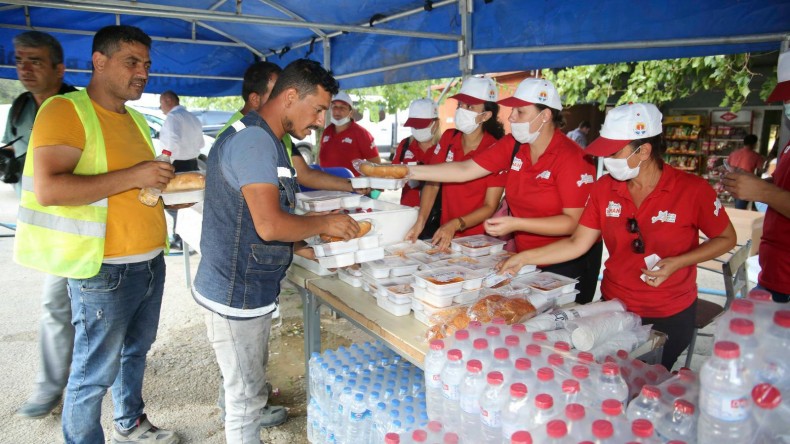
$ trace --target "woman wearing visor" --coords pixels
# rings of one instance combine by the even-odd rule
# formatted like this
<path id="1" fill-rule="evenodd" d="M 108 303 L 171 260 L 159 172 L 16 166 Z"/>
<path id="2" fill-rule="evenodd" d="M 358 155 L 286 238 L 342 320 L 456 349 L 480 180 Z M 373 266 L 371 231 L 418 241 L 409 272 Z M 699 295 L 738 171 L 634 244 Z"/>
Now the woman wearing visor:
<path id="1" fill-rule="evenodd" d="M 689 344 L 695 324 L 697 292 L 696 265 L 719 256 L 735 246 L 736 235 L 728 216 L 710 185 L 699 177 L 678 170 L 663 163 L 662 115 L 654 105 L 637 103 L 616 107 L 607 114 L 600 136 L 585 151 L 592 155 L 602 157 L 609 173 L 594 184 L 578 226 L 571 237 L 545 247 L 520 252 L 500 265 L 500 273 L 517 271 L 522 265 L 563 262 L 583 254 L 602 236 L 608 251 L 601 291 L 604 299 L 621 299 L 629 310 L 641 316 L 643 324 L 653 324 L 653 329 L 669 334 L 664 348 L 662 364 L 670 370 L 678 357 Z M 645 264 L 652 258 L 658 260 L 652 271 Z M 699 244 L 699 231 L 710 239 Z"/>

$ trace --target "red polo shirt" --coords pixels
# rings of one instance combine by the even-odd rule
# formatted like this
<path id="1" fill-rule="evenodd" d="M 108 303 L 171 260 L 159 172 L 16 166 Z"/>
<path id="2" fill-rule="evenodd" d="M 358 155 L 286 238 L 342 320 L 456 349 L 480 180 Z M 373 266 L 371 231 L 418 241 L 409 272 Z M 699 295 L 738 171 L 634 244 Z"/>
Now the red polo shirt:
<path id="1" fill-rule="evenodd" d="M 733 167 L 739 168 L 750 173 L 754 173 L 758 168 L 762 167 L 764 161 L 763 157 L 748 147 L 745 146 L 731 153 L 728 157 L 728 163 Z"/>
<path id="2" fill-rule="evenodd" d="M 410 138 L 405 138 L 399 145 L 393 158 L 392 164 L 409 164 L 411 163 L 428 164 L 436 145 L 429 146 L 424 152 L 416 139 Z M 402 190 L 400 204 L 413 207 L 419 207 L 420 203 L 420 190 L 422 186 L 422 182 L 420 182 L 413 188 L 407 183 Z M 407 148 L 405 145 L 410 139 L 411 141 Z M 403 158 L 401 163 L 401 156 Z"/>
<path id="3" fill-rule="evenodd" d="M 455 218 L 464 216 L 481 207 L 485 201 L 485 195 L 488 188 L 504 187 L 506 176 L 498 170 L 493 174 L 463 183 L 442 183 L 442 212 L 441 223 L 443 224 Z M 467 160 L 490 149 L 498 140 L 485 131 L 478 147 L 467 154 L 464 153 L 462 143 L 462 133 L 452 128 L 444 132 L 431 156 L 429 163 L 434 164 L 446 162 L 457 162 Z M 466 236 L 486 233 L 482 223 L 456 233 L 456 237 Z"/>
<path id="4" fill-rule="evenodd" d="M 790 294 L 790 259 L 788 255 L 790 248 L 790 220 L 773 209 L 769 207 L 766 213 L 763 226 L 763 233 L 759 249 L 759 261 L 761 269 L 758 279 L 759 285 L 774 291 L 785 294 Z M 785 190 L 790 190 L 790 142 L 785 148 L 779 158 L 777 167 L 772 177 L 775 185 Z"/>
<path id="5" fill-rule="evenodd" d="M 334 124 L 330 124 L 324 131 L 321 141 L 319 156 L 319 165 L 322 167 L 343 167 L 348 169 L 356 176 L 361 175 L 352 165 L 353 159 L 368 159 L 378 157 L 379 154 L 374 142 L 373 136 L 366 130 L 356 122 L 352 121 L 348 127 L 340 133 L 336 133 L 336 128 Z"/>
<path id="6" fill-rule="evenodd" d="M 475 157 L 474 161 L 487 170 L 493 172 L 508 169 L 505 196 L 512 215 L 521 218 L 540 218 L 561 215 L 564 208 L 583 208 L 595 178 L 595 167 L 585 159 L 583 150 L 559 130 L 556 130 L 546 150 L 536 163 L 532 163 L 529 144 L 522 144 L 511 165 L 510 162 L 515 141 L 512 135 L 507 135 L 488 151 Z M 568 236 L 546 236 L 523 232 L 515 232 L 515 238 L 517 251 L 522 251 L 550 244 Z"/>
<path id="7" fill-rule="evenodd" d="M 606 300 L 617 298 L 623 301 L 629 310 L 643 317 L 668 317 L 688 308 L 697 297 L 697 269 L 695 265 L 678 270 L 658 287 L 650 287 L 639 278 L 645 265 L 644 258 L 654 253 L 663 259 L 683 254 L 699 246 L 699 230 L 711 239 L 721 234 L 729 224 L 729 218 L 711 186 L 701 178 L 678 170 L 665 164 L 657 186 L 637 209 L 629 192 L 627 182 L 617 181 L 606 175 L 599 179 L 592 188 L 589 199 L 579 223 L 593 229 L 600 230 L 609 253 L 601 286 L 602 295 Z M 634 253 L 631 248 L 632 241 L 638 236 L 627 231 L 627 218 L 635 217 L 645 245 L 645 254 Z"/>

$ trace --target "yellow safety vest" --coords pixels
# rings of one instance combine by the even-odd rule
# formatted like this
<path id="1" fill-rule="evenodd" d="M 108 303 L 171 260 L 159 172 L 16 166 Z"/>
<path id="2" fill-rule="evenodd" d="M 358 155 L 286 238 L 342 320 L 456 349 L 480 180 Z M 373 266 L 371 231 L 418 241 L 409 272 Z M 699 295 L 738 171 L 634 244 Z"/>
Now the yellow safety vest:
<path id="1" fill-rule="evenodd" d="M 22 192 L 15 237 L 14 260 L 21 265 L 55 275 L 79 279 L 92 277 L 97 274 L 103 261 L 108 207 L 107 198 L 83 206 L 41 206 L 36 198 L 33 186 L 34 158 L 31 154 L 25 164 L 22 180 Z M 72 102 L 85 131 L 85 146 L 73 174 L 78 175 L 96 175 L 108 172 L 106 149 L 103 135 L 98 118 L 86 90 L 81 90 L 56 97 L 67 99 Z M 144 117 L 127 106 L 127 111 L 136 123 L 153 154 L 155 152 L 150 137 L 150 131 Z M 42 109 L 50 102 L 51 98 L 42 104 Z"/>

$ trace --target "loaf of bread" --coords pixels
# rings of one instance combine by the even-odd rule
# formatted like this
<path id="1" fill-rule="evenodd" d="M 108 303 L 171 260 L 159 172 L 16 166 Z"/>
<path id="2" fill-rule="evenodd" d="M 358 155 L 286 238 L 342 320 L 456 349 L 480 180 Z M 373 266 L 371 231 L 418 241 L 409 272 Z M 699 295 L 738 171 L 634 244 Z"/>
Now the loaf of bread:
<path id="1" fill-rule="evenodd" d="M 359 230 L 354 238 L 358 238 L 363 236 L 367 234 L 372 228 L 372 223 L 368 221 L 358 221 L 359 226 Z M 343 238 L 326 234 L 321 234 L 320 239 L 325 242 L 336 242 L 343 241 Z"/>
<path id="2" fill-rule="evenodd" d="M 205 177 L 202 173 L 196 172 L 187 172 L 185 173 L 178 173 L 167 185 L 163 192 L 167 193 L 174 192 L 198 190 L 205 188 Z"/>
<path id="3" fill-rule="evenodd" d="M 400 179 L 405 177 L 408 175 L 409 171 L 408 167 L 404 165 L 382 165 L 365 162 L 360 165 L 359 169 L 362 174 L 369 177 L 384 178 L 389 178 Z"/>

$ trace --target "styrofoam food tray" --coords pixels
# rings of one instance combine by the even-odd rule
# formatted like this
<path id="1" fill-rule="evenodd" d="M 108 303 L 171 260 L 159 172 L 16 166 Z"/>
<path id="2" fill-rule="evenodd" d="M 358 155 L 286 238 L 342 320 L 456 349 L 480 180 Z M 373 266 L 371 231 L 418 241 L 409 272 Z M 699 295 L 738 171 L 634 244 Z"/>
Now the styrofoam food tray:
<path id="1" fill-rule="evenodd" d="M 443 296 L 436 295 L 430 292 L 426 292 L 421 294 L 419 297 L 415 295 L 414 297 L 437 308 L 444 308 L 452 305 L 455 294 L 441 295 Z"/>
<path id="2" fill-rule="evenodd" d="M 476 235 L 456 238 L 451 241 L 452 249 L 472 257 L 488 255 L 496 253 L 503 250 L 506 242 L 494 237 L 480 234 L 482 235 Z"/>
<path id="3" fill-rule="evenodd" d="M 411 280 L 410 278 L 409 281 L 410 282 L 396 285 L 383 286 L 386 292 L 388 298 L 394 302 L 399 303 L 411 302 L 412 297 L 414 293 L 412 288 L 410 284 Z"/>
<path id="4" fill-rule="evenodd" d="M 350 274 L 344 269 L 339 269 L 337 272 L 338 278 L 342 281 L 353 287 L 358 288 L 362 286 L 362 278 L 354 276 Z"/>
<path id="5" fill-rule="evenodd" d="M 376 297 L 377 305 L 384 310 L 391 314 L 395 316 L 403 316 L 408 315 L 411 311 L 411 303 L 403 304 L 396 304 L 391 301 L 385 297 Z"/>
<path id="6" fill-rule="evenodd" d="M 342 208 L 342 197 L 324 197 L 324 198 L 309 200 L 302 202 L 302 207 L 307 211 L 320 212 L 329 211 L 333 211 Z"/>
<path id="7" fill-rule="evenodd" d="M 381 178 L 373 177 L 368 177 L 369 181 L 369 187 L 374 189 L 389 190 L 398 190 L 403 188 L 408 181 L 408 179 Z"/>
<path id="8" fill-rule="evenodd" d="M 318 243 L 311 245 L 317 258 L 337 255 L 351 252 L 352 253 L 359 250 L 359 239 L 355 238 L 347 241 L 343 241 L 323 243 Z"/>
<path id="9" fill-rule="evenodd" d="M 447 265 L 456 265 L 473 270 L 479 270 L 490 271 L 499 262 L 490 256 L 474 257 L 463 255 L 458 257 L 446 260 Z"/>
<path id="10" fill-rule="evenodd" d="M 358 206 L 362 196 L 358 194 L 343 191 L 313 190 L 315 191 L 300 192 L 296 194 L 297 206 L 306 211 L 329 211 L 338 209 L 342 207 L 349 207 Z"/>
<path id="11" fill-rule="evenodd" d="M 201 202 L 204 200 L 205 191 L 203 188 L 198 190 L 179 191 L 175 192 L 161 193 L 161 196 L 165 205 L 176 205 L 181 204 Z"/>
<path id="12" fill-rule="evenodd" d="M 475 289 L 471 290 L 467 290 L 455 295 L 454 294 L 453 302 L 459 304 L 465 304 L 473 302 L 479 299 L 481 289 Z"/>
<path id="13" fill-rule="evenodd" d="M 541 272 L 525 277 L 525 280 L 533 292 L 541 293 L 547 295 L 558 295 L 564 293 L 569 293 L 573 292 L 578 281 L 577 279 L 571 279 L 554 273 L 546 272 Z"/>
<path id="14" fill-rule="evenodd" d="M 568 293 L 563 293 L 558 296 L 556 300 L 556 306 L 562 306 L 570 304 L 575 303 L 576 295 L 580 293 L 579 289 Z"/>
<path id="15" fill-rule="evenodd" d="M 409 285 L 413 282 L 411 276 L 401 276 L 403 277 L 398 277 L 379 280 L 377 282 L 378 290 L 377 295 L 385 298 L 388 294 L 387 288 L 394 286 Z"/>
<path id="16" fill-rule="evenodd" d="M 451 266 L 438 269 L 423 271 L 415 274 L 415 282 L 416 286 L 425 288 L 431 293 L 438 296 L 454 295 L 460 293 L 464 288 L 471 289 L 479 288 L 483 277 L 477 272 L 458 266 Z"/>
<path id="17" fill-rule="evenodd" d="M 423 310 L 423 304 L 420 300 L 416 298 L 412 298 L 411 302 L 412 304 L 412 311 L 417 312 L 422 312 Z"/>
<path id="18" fill-rule="evenodd" d="M 403 258 L 399 256 L 385 256 L 383 259 L 367 262 L 363 265 L 363 269 L 369 273 L 375 278 L 385 278 L 388 276 L 396 277 L 409 275 L 418 270 L 419 263 L 413 260 L 407 258 Z"/>
<path id="19" fill-rule="evenodd" d="M 358 177 L 354 177 L 350 178 L 352 188 L 358 189 L 363 188 L 369 188 L 370 186 L 370 182 L 369 177 L 365 176 L 360 176 Z"/>
<path id="20" fill-rule="evenodd" d="M 414 318 L 418 321 L 429 327 L 432 326 L 429 315 L 422 311 L 414 311 Z"/>
<path id="21" fill-rule="evenodd" d="M 386 252 L 391 255 L 406 255 L 410 253 L 414 253 L 428 250 L 434 248 L 429 244 L 421 240 L 418 240 L 414 242 L 404 241 L 406 242 L 399 242 L 391 245 L 385 246 Z"/>
<path id="22" fill-rule="evenodd" d="M 415 297 L 415 301 L 417 301 L 422 305 L 421 310 L 424 313 L 429 317 L 435 313 L 445 309 L 447 307 L 437 307 L 430 304 L 424 301 L 421 301 L 416 298 Z"/>
<path id="23" fill-rule="evenodd" d="M 322 276 L 328 276 L 333 275 L 337 272 L 331 271 L 324 267 L 319 264 L 318 261 L 308 259 L 304 257 L 295 254 L 293 257 L 293 263 L 317 275 Z"/>
<path id="24" fill-rule="evenodd" d="M 384 256 L 384 251 L 383 247 L 375 247 L 373 248 L 365 249 L 361 249 L 355 252 L 355 263 L 363 263 L 382 259 Z"/>
<path id="25" fill-rule="evenodd" d="M 380 246 L 380 235 L 375 233 L 375 224 L 370 232 L 365 235 L 365 236 L 358 238 L 359 244 L 359 249 L 363 250 L 375 248 Z"/>
<path id="26" fill-rule="evenodd" d="M 331 256 L 322 257 L 318 258 L 319 264 L 326 268 L 336 268 L 349 266 L 354 264 L 355 258 L 355 251 L 350 252 Z"/>
<path id="27" fill-rule="evenodd" d="M 456 252 L 448 251 L 444 251 L 437 248 L 433 248 L 423 251 L 405 254 L 406 256 L 426 265 L 430 265 L 436 262 L 458 257 L 460 254 Z"/>

